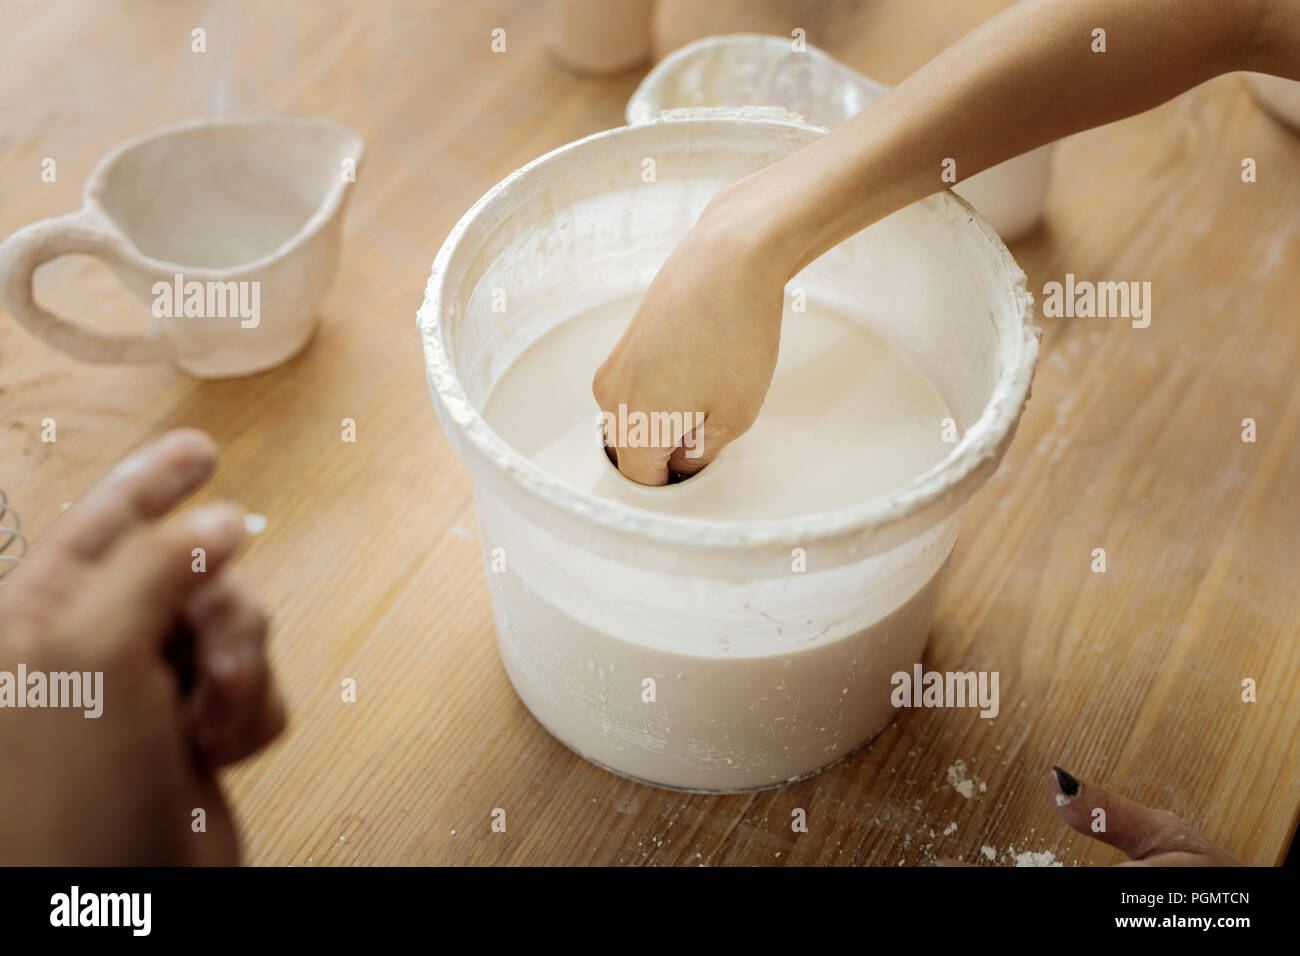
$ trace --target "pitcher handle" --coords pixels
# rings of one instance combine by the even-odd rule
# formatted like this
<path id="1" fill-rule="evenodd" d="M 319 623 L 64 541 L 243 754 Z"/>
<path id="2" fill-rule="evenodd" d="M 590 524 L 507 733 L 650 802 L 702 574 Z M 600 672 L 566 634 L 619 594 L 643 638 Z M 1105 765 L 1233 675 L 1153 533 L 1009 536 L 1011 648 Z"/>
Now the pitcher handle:
<path id="1" fill-rule="evenodd" d="M 175 355 L 175 346 L 157 321 L 143 333 L 108 333 L 59 316 L 36 303 L 33 288 L 34 273 L 42 264 L 67 254 L 89 254 L 111 264 L 120 264 L 123 260 L 121 240 L 98 223 L 98 216 L 88 207 L 77 212 L 36 222 L 19 230 L 0 243 L 0 302 L 19 323 L 48 344 L 87 362 L 136 364 L 168 359 Z"/>

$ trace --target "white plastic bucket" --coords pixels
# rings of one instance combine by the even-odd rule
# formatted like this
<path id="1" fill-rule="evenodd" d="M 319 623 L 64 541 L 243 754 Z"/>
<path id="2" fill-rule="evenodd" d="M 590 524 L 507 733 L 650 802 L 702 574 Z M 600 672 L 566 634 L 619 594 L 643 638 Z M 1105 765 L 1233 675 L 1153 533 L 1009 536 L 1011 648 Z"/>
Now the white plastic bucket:
<path id="1" fill-rule="evenodd" d="M 867 326 L 906 353 L 936 385 L 962 433 L 946 459 L 892 493 L 841 510 L 788 520 L 733 522 L 687 519 L 586 495 L 550 476 L 507 444 L 480 415 L 492 386 L 520 353 L 556 324 L 594 304 L 641 293 L 717 189 L 812 142 L 824 132 L 802 124 L 742 116 L 658 121 L 597 133 L 533 161 L 495 186 L 455 226 L 436 257 L 419 317 L 431 390 L 443 428 L 470 470 L 502 661 L 523 702 L 555 736 L 585 757 L 632 778 L 681 789 L 736 790 L 769 786 L 812 773 L 844 756 L 880 730 L 892 716 L 889 676 L 920 660 L 931 624 L 937 577 L 956 539 L 958 510 L 998 465 L 1027 399 L 1038 343 L 1024 276 L 994 232 L 963 201 L 942 193 L 898 212 L 825 254 L 796 278 L 807 297 Z M 656 182 L 641 182 L 645 157 L 657 160 Z M 506 289 L 509 311 L 493 311 L 494 289 Z M 804 549 L 806 571 L 793 572 L 793 549 Z"/>

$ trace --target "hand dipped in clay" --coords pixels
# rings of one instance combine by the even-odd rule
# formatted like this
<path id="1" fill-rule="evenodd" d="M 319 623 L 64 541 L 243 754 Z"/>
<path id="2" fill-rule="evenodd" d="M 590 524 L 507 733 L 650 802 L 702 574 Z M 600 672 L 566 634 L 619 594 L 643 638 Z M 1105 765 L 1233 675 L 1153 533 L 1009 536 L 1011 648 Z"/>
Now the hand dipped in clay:
<path id="1" fill-rule="evenodd" d="M 619 469 L 641 484 L 664 484 L 672 472 L 695 472 L 754 424 L 775 368 L 781 320 L 781 287 L 797 272 L 840 242 L 900 208 L 948 187 L 941 173 L 952 162 L 963 179 L 1064 136 L 1142 112 L 1216 75 L 1250 69 L 1300 80 L 1300 23 L 1291 0 L 1071 0 L 1024 0 L 977 28 L 827 136 L 728 187 L 714 200 L 656 277 L 622 339 L 595 376 L 594 393 L 606 417 L 624 404 L 629 411 L 705 412 L 701 457 L 691 459 L 672 448 L 616 448 Z M 1098 23 L 1125 40 L 1098 57 L 1088 38 Z"/>
<path id="2" fill-rule="evenodd" d="M 206 481 L 216 466 L 216 449 L 206 434 L 176 430 L 127 458 L 68 511 L 0 590 L 0 673 L 102 673 L 93 704 L 16 708 L 8 701 L 0 714 L 0 864 L 82 865 L 235 864 L 239 856 L 235 827 L 214 774 L 218 768 L 255 752 L 281 732 L 285 716 L 265 656 L 266 619 L 250 589 L 228 569 L 244 535 L 242 511 L 229 504 L 209 505 L 170 519 L 168 513 Z M 194 548 L 204 548 L 206 569 L 196 572 Z"/>
<path id="3" fill-rule="evenodd" d="M 778 355 L 784 288 L 789 268 L 758 235 L 732 231 L 725 190 L 671 255 L 651 285 L 625 333 L 595 375 L 592 390 L 607 422 L 624 420 L 637 411 L 648 417 L 661 412 L 673 423 L 673 434 L 666 438 L 656 431 L 648 440 L 631 429 L 606 430 L 607 448 L 622 474 L 644 485 L 664 485 L 673 476 L 690 476 L 712 461 L 721 449 L 748 430 L 755 421 L 771 380 Z"/>

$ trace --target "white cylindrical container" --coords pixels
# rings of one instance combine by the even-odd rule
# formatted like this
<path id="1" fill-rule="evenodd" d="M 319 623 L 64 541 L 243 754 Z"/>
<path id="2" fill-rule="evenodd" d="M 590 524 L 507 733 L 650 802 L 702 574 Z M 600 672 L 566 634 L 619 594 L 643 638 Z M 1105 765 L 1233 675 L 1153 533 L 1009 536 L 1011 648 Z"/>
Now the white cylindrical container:
<path id="1" fill-rule="evenodd" d="M 947 457 L 900 489 L 844 509 L 779 520 L 725 522 L 663 514 L 583 493 L 548 474 L 505 442 L 480 414 L 493 385 L 521 352 L 567 317 L 596 304 L 641 293 L 717 189 L 814 141 L 824 132 L 799 123 L 743 117 L 672 119 L 606 131 L 560 148 L 518 170 L 487 193 L 453 229 L 436 258 L 419 315 L 431 392 L 444 429 L 471 473 L 501 657 L 521 700 L 555 736 L 582 755 L 623 775 L 673 788 L 726 791 L 771 786 L 815 772 L 854 750 L 892 717 L 890 676 L 920 660 L 931 625 L 937 577 L 956 539 L 958 510 L 996 467 L 1014 432 L 1028 393 L 1038 347 L 1025 277 L 994 232 L 963 201 L 944 193 L 903 209 L 827 253 L 793 280 L 808 296 L 882 336 L 908 356 L 937 388 L 962 435 Z M 647 156 L 656 161 L 654 182 L 642 180 Z M 493 309 L 502 289 L 510 308 Z"/>
<path id="2" fill-rule="evenodd" d="M 649 57 L 651 49 L 651 26 L 654 4 L 653 0 L 550 0 L 549 8 L 548 45 L 552 53 L 565 67 L 580 73 L 598 75 L 621 72 L 642 63 Z"/>
<path id="3" fill-rule="evenodd" d="M 810 124 L 830 129 L 858 114 L 890 88 L 856 71 L 815 47 L 806 45 L 796 51 L 790 39 L 759 34 L 732 34 L 705 38 L 686 45 L 664 58 L 644 79 L 630 99 L 626 113 L 629 124 L 654 120 L 662 111 L 698 107 L 775 106 L 799 115 Z M 953 190 L 973 204 L 1006 242 L 1013 242 L 1031 233 L 1042 219 L 1055 144 L 1049 144 L 999 164 L 955 185 Z"/>

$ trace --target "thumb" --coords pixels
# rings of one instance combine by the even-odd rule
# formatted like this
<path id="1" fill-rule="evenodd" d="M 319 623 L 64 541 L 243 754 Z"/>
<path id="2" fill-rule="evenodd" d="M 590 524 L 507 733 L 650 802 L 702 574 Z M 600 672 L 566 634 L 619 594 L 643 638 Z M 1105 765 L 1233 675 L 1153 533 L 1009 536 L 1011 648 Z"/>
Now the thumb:
<path id="1" fill-rule="evenodd" d="M 231 504 L 208 505 L 166 522 L 142 525 L 119 542 L 103 561 L 99 572 L 88 578 L 89 585 L 82 607 L 93 626 L 87 631 L 73 633 L 100 633 L 102 641 L 115 648 L 143 640 L 157 647 L 172 634 L 177 618 L 191 594 L 206 584 L 236 553 L 244 538 L 243 510 Z"/>

